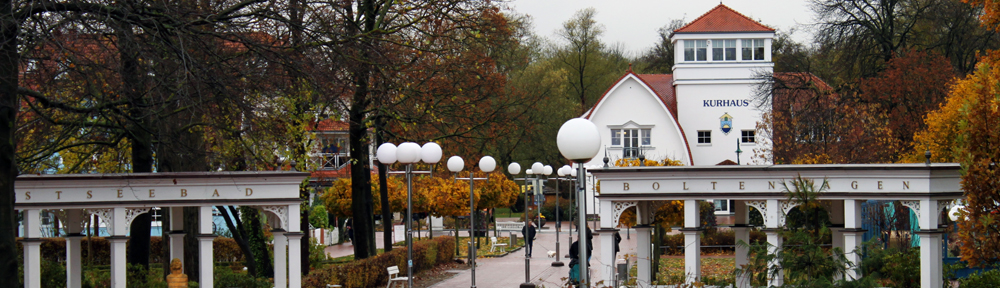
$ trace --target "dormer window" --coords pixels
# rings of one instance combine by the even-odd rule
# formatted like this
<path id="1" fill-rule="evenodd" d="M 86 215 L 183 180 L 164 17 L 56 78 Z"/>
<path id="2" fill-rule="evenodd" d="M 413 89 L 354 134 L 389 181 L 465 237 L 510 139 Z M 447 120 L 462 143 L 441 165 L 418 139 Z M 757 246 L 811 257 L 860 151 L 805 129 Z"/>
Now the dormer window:
<path id="1" fill-rule="evenodd" d="M 736 51 L 736 39 L 718 39 L 716 40 L 712 40 L 713 51 L 712 52 L 713 57 L 713 61 L 737 61 Z"/>
<path id="2" fill-rule="evenodd" d="M 685 61 L 707 61 L 707 52 L 708 45 L 707 40 L 685 40 L 684 43 L 685 47 L 684 49 Z"/>
<path id="3" fill-rule="evenodd" d="M 764 60 L 765 58 L 764 39 L 743 39 L 741 44 L 742 48 L 742 60 Z"/>

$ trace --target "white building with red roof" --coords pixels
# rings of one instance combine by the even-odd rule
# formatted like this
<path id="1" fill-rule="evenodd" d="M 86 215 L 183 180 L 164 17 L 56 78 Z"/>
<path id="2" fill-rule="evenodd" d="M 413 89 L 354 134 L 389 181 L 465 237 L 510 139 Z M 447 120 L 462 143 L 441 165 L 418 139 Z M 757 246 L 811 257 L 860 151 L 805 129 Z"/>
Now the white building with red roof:
<path id="1" fill-rule="evenodd" d="M 675 49 L 673 74 L 636 74 L 630 69 L 582 116 L 594 122 L 600 130 L 605 155 L 611 163 L 618 159 L 643 157 L 654 160 L 671 159 L 681 161 L 684 165 L 695 166 L 736 163 L 743 164 L 768 164 L 752 157 L 756 151 L 770 151 L 769 139 L 759 139 L 756 127 L 763 113 L 753 105 L 752 94 L 761 80 L 757 76 L 773 72 L 771 44 L 776 31 L 721 4 L 671 34 L 671 39 Z M 731 201 L 716 200 L 717 214 L 724 215 L 733 213 Z M 604 165 L 603 156 L 598 156 L 586 165 L 592 167 Z M 730 218 L 724 217 L 719 222 L 729 222 Z"/>
<path id="2" fill-rule="evenodd" d="M 673 159 L 688 165 L 714 165 L 725 162 L 751 163 L 751 154 L 770 141 L 758 141 L 756 126 L 763 112 L 753 107 L 751 97 L 756 85 L 760 82 L 758 75 L 772 73 L 771 43 L 776 31 L 753 20 L 721 4 L 674 32 L 671 37 L 675 52 L 675 63 L 672 74 L 636 74 L 630 70 L 613 85 L 583 117 L 589 119 L 599 127 L 606 153 L 611 161 L 622 158 Z M 603 165 L 603 157 L 596 157 L 589 165 Z M 737 157 L 737 148 L 743 152 Z"/>

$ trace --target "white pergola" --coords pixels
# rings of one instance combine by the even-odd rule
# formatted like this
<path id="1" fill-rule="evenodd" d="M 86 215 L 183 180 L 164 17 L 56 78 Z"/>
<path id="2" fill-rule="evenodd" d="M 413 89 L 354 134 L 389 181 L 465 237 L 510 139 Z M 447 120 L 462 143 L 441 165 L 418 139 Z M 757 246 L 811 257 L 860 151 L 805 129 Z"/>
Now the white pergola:
<path id="1" fill-rule="evenodd" d="M 33 288 L 40 287 L 40 210 L 48 210 L 58 215 L 68 233 L 66 249 L 67 287 L 81 287 L 81 232 L 89 215 L 97 215 L 107 228 L 111 245 L 111 287 L 126 288 L 126 245 L 130 224 L 138 215 L 149 212 L 152 207 L 170 208 L 169 232 L 170 242 L 170 258 L 183 259 L 183 207 L 199 207 L 199 282 L 202 287 L 213 287 L 213 207 L 219 205 L 253 206 L 265 212 L 274 236 L 275 287 L 300 287 L 300 253 L 286 253 L 286 247 L 291 251 L 299 251 L 302 233 L 299 229 L 299 184 L 310 175 L 302 172 L 265 171 L 260 172 L 192 172 L 170 173 L 96 174 L 25 175 L 17 177 L 15 184 L 15 209 L 23 212 L 24 279 L 25 287 Z"/>
<path id="2" fill-rule="evenodd" d="M 963 198 L 960 182 L 960 165 L 955 163 L 932 164 L 810 165 L 657 167 L 600 168 L 588 170 L 600 181 L 601 191 L 599 198 L 602 214 L 598 233 L 601 237 L 600 264 L 596 265 L 599 274 L 608 284 L 614 274 L 613 236 L 623 210 L 633 206 L 637 208 L 637 283 L 651 283 L 650 267 L 651 225 L 656 201 L 684 200 L 684 218 L 685 274 L 689 283 L 700 279 L 700 248 L 701 228 L 699 224 L 698 201 L 706 199 L 731 199 L 736 201 L 735 230 L 736 239 L 750 243 L 747 222 L 748 206 L 755 207 L 763 215 L 768 243 L 774 247 L 781 247 L 782 239 L 779 233 L 785 222 L 785 215 L 799 203 L 789 201 L 781 182 L 790 182 L 798 176 L 815 180 L 817 186 L 827 180 L 826 191 L 819 196 L 833 223 L 833 246 L 842 248 L 851 263 L 860 263 L 860 255 L 853 252 L 862 244 L 861 203 L 867 200 L 899 200 L 917 215 L 920 229 L 921 287 L 936 288 L 942 285 L 941 231 L 938 226 L 943 211 L 955 199 Z M 735 263 L 738 267 L 747 263 L 746 247 L 737 247 Z M 781 275 L 768 280 L 770 285 L 782 285 Z M 748 279 L 737 278 L 737 287 L 749 287 Z M 846 276 L 856 278 L 860 276 L 852 270 Z"/>

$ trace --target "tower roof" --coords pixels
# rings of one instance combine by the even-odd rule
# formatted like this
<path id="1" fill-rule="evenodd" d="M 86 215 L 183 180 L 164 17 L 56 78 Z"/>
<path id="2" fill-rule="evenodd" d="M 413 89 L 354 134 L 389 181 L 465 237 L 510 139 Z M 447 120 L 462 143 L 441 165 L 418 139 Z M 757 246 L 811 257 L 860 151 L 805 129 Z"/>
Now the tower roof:
<path id="1" fill-rule="evenodd" d="M 775 30 L 756 21 L 734 10 L 723 4 L 719 5 L 688 24 L 674 31 L 674 33 L 710 33 L 733 32 L 774 32 Z"/>

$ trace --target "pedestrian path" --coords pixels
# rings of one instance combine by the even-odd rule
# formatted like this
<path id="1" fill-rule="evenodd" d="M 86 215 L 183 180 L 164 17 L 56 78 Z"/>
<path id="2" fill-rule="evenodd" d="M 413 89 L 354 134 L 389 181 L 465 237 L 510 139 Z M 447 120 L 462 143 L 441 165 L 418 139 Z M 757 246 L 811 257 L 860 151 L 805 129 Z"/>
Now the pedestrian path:
<path id="1" fill-rule="evenodd" d="M 539 229 L 534 244 L 533 256 L 530 260 L 530 281 L 538 287 L 564 287 L 569 273 L 569 260 L 564 257 L 568 252 L 569 245 L 567 233 L 568 229 L 562 229 L 559 234 L 560 249 L 559 254 L 560 261 L 565 264 L 561 267 L 553 267 L 552 263 L 557 259 L 548 257 L 548 251 L 555 251 L 556 232 L 551 222 L 546 225 L 546 229 Z M 488 288 L 493 287 L 516 287 L 525 281 L 525 250 L 522 249 L 502 257 L 477 259 L 476 278 L 476 287 Z M 458 270 L 454 276 L 430 287 L 448 288 L 453 287 L 471 287 L 472 269 L 469 270 Z M 630 263 L 634 263 L 636 251 L 636 238 L 633 231 L 622 230 L 619 256 L 624 255 L 631 255 Z M 326 247 L 326 253 L 332 257 L 341 257 L 353 254 L 353 246 L 350 242 L 343 244 Z M 394 242 L 403 241 L 405 238 L 403 225 L 396 225 L 394 236 Z M 599 255 L 601 245 L 599 236 L 595 235 L 593 241 L 594 253 Z M 376 232 L 376 243 L 378 248 L 382 248 L 382 232 Z M 600 263 L 599 257 L 595 256 L 591 258 L 591 268 Z M 590 274 L 592 279 L 598 279 L 593 275 L 598 271 L 592 268 Z M 427 231 L 421 231 L 420 236 L 424 238 L 428 235 Z M 462 236 L 469 236 L 466 230 L 458 232 Z M 446 232 L 435 230 L 434 235 L 441 235 Z M 563 223 L 562 227 L 569 227 L 569 221 Z M 506 236 L 511 232 L 501 232 L 500 236 Z M 575 232 L 572 240 L 577 239 Z M 521 233 L 516 233 L 518 237 L 522 237 Z"/>

